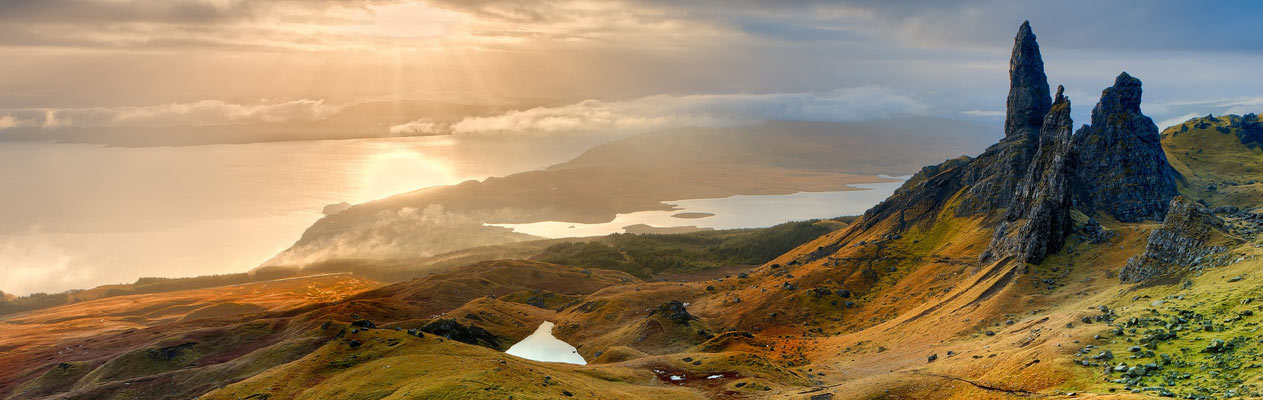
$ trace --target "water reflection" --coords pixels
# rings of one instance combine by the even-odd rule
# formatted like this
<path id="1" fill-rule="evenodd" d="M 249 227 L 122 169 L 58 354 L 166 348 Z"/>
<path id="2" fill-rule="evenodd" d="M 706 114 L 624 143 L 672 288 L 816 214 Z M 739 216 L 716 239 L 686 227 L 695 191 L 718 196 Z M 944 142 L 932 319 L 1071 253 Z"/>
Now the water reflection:
<path id="1" fill-rule="evenodd" d="M 509 348 L 505 353 L 532 360 L 550 362 L 558 362 L 585 365 L 586 362 L 581 355 L 577 353 L 577 349 L 569 344 L 556 338 L 552 335 L 553 323 L 545 321 L 529 336 Z"/>

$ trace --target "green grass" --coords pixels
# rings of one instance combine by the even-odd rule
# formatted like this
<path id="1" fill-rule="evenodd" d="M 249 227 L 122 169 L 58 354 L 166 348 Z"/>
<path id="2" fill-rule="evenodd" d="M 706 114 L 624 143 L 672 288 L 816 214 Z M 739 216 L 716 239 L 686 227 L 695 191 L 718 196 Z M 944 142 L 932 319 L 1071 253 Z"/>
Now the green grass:
<path id="1" fill-rule="evenodd" d="M 800 245 L 839 228 L 838 221 L 803 221 L 786 223 L 767 228 L 695 232 L 684 234 L 615 234 L 584 242 L 568 242 L 551 245 L 530 259 L 565 265 L 623 271 L 642 278 L 647 278 L 666 273 L 686 272 L 727 265 L 755 265 L 764 263 Z"/>
<path id="2" fill-rule="evenodd" d="M 1181 193 L 1195 200 L 1202 200 L 1213 205 L 1234 205 L 1246 207 L 1257 206 L 1257 201 L 1263 195 L 1263 173 L 1263 147 L 1251 148 L 1241 142 L 1237 135 L 1238 128 L 1230 126 L 1240 122 L 1241 117 L 1234 115 L 1224 115 L 1211 120 L 1201 117 L 1168 128 L 1162 134 L 1162 144 L 1170 163 L 1182 177 L 1179 183 Z M 1216 190 L 1208 190 L 1208 185 L 1214 185 Z M 1246 184 L 1252 180 L 1257 182 L 1253 184 Z"/>
<path id="3" fill-rule="evenodd" d="M 1120 296 L 1124 298 L 1116 307 L 1117 317 L 1107 325 L 1098 323 L 1100 339 L 1089 343 L 1100 347 L 1076 357 L 1081 360 L 1109 349 L 1116 357 L 1112 360 L 1095 362 L 1115 366 L 1123 362 L 1130 366 L 1151 364 L 1159 367 L 1155 372 L 1136 377 L 1130 377 L 1118 372 L 1105 373 L 1103 365 L 1089 367 L 1099 381 L 1103 379 L 1106 387 L 1123 391 L 1150 388 L 1147 393 L 1158 396 L 1163 390 L 1180 398 L 1206 399 L 1239 396 L 1257 396 L 1263 394 L 1263 346 L 1258 337 L 1263 320 L 1263 278 L 1249 275 L 1261 266 L 1258 258 L 1235 265 L 1202 271 L 1173 284 L 1137 288 Z M 1222 351 L 1204 351 L 1217 340 L 1224 343 Z M 1241 274 L 1248 278 L 1235 282 L 1228 282 L 1228 278 Z"/>

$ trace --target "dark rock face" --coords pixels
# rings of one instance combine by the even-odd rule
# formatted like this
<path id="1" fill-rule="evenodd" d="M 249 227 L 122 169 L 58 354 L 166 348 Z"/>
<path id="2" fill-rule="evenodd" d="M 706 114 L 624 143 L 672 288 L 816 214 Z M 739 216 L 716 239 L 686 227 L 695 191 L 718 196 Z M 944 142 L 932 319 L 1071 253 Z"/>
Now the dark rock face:
<path id="1" fill-rule="evenodd" d="M 1175 172 L 1170 166 L 1162 149 L 1156 125 L 1140 111 L 1141 81 L 1124 72 L 1118 76 L 1113 86 L 1104 90 L 1100 101 L 1092 111 L 1092 124 L 1080 129 L 1072 139 L 1077 165 L 1074 184 L 1079 208 L 1089 215 L 1096 211 L 1102 211 L 1123 222 L 1137 222 L 1143 220 L 1161 220 L 1166 214 L 1171 198 L 1177 194 Z"/>
<path id="2" fill-rule="evenodd" d="M 1005 136 L 1010 137 L 1021 135 L 1028 137 L 1034 137 L 1039 134 L 1042 123 L 1051 108 L 1050 90 L 1038 44 L 1027 20 L 1021 25 L 1015 38 L 1010 61 L 1010 90 L 1007 98 L 1006 107 Z"/>
<path id="3" fill-rule="evenodd" d="M 1203 257 L 1224 251 L 1223 247 L 1208 245 L 1215 232 L 1223 229 L 1223 222 L 1204 207 L 1179 195 L 1171 201 L 1168 212 L 1162 225 L 1151 233 L 1144 252 L 1131 258 L 1119 273 L 1120 280 L 1125 283 L 1142 281 L 1187 267 L 1198 265 Z"/>
<path id="4" fill-rule="evenodd" d="M 1063 87 L 1058 87 L 1056 100 L 1044 121 L 1039 136 L 1039 147 L 1007 210 L 1005 219 L 996 229 L 991 243 L 981 258 L 983 262 L 1011 257 L 1029 263 L 1039 263 L 1046 255 L 1059 250 L 1064 243 L 1065 236 L 1072 230 L 1070 181 L 1073 169 L 1070 141 L 1073 122 L 1070 116 L 1071 109 L 1069 100 L 1063 96 Z"/>
<path id="5" fill-rule="evenodd" d="M 478 345 L 483 345 L 487 347 L 500 348 L 499 338 L 482 328 L 472 324 L 467 326 L 451 319 L 439 319 L 428 324 L 422 327 L 420 331 L 430 333 L 450 339 L 469 344 Z"/>
<path id="6" fill-rule="evenodd" d="M 975 215 L 1006 207 L 1012 202 L 1012 196 L 1022 176 L 1022 172 L 1026 172 L 1039 143 L 1039 135 L 1046 116 L 1052 105 L 1044 66 L 1037 42 L 1028 22 L 1023 22 L 1015 38 L 1010 61 L 1010 89 L 1006 103 L 1005 138 L 978 157 L 973 167 L 964 174 L 964 179 L 971 185 L 968 194 L 957 208 L 957 216 Z"/>
<path id="7" fill-rule="evenodd" d="M 1176 191 L 1176 173 L 1166 160 L 1155 123 L 1140 112 L 1141 81 L 1125 73 L 1118 76 L 1113 86 L 1104 90 L 1092 113 L 1092 122 L 1073 134 L 1069 102 L 1059 87 L 1055 102 L 1049 99 L 1047 81 L 1037 43 L 1028 23 L 1022 25 L 1017 35 L 1010 63 L 1011 86 L 1008 98 L 1004 138 L 975 158 L 962 157 L 923 169 L 886 200 L 866 212 L 854 231 L 862 232 L 882 225 L 896 235 L 915 225 L 929 226 L 950 206 L 958 217 L 985 216 L 984 223 L 996 226 L 992 241 L 980 257 L 981 261 L 1011 260 L 1015 262 L 1038 263 L 1064 246 L 1066 236 L 1075 232 L 1071 212 L 1078 208 L 1090 218 L 1079 233 L 1093 243 L 1107 243 L 1115 233 L 1101 227 L 1092 216 L 1101 212 L 1123 222 L 1164 219 Z"/>
<path id="8" fill-rule="evenodd" d="M 678 324 L 682 325 L 687 324 L 691 321 L 698 318 L 687 312 L 686 307 L 683 303 L 677 300 L 673 300 L 662 305 L 650 312 L 650 316 L 657 314 L 662 316 Z"/>
<path id="9" fill-rule="evenodd" d="M 1263 126 L 1260 122 L 1257 114 L 1249 113 L 1233 121 L 1229 126 L 1236 129 L 1236 133 L 1240 142 L 1251 149 L 1263 146 Z"/>
<path id="10" fill-rule="evenodd" d="M 1005 208 L 1010 204 L 1018 183 L 1023 177 L 1038 146 L 1038 135 L 1045 116 L 1051 107 L 1048 85 L 1037 43 L 1028 23 L 1023 23 L 1015 39 L 1010 66 L 1010 91 L 1006 105 L 1005 139 L 987 149 L 976 158 L 965 157 L 949 160 L 939 165 L 926 167 L 912 178 L 890 198 L 866 212 L 864 222 L 866 229 L 878 221 L 891 217 L 899 218 L 898 230 L 904 229 L 906 221 L 917 222 L 929 222 L 946 201 L 962 189 L 967 190 L 954 211 L 957 216 L 974 216 Z"/>
<path id="11" fill-rule="evenodd" d="M 1080 233 L 1084 239 L 1092 243 L 1097 244 L 1103 243 L 1108 241 L 1116 235 L 1116 232 L 1103 228 L 1095 218 L 1089 218 L 1087 222 L 1080 228 Z"/>

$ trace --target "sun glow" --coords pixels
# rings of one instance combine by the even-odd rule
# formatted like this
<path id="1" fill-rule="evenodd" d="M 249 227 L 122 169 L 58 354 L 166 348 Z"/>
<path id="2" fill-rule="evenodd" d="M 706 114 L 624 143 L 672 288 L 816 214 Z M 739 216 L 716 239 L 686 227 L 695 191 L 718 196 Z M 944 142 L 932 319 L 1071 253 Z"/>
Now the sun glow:
<path id="1" fill-rule="evenodd" d="M 361 175 L 361 187 L 353 202 L 360 203 L 426 187 L 458 183 L 461 177 L 445 162 L 425 153 L 398 143 L 388 142 L 377 144 L 378 152 L 365 160 Z M 445 146 L 450 144 L 437 140 L 427 144 L 438 146 Z"/>

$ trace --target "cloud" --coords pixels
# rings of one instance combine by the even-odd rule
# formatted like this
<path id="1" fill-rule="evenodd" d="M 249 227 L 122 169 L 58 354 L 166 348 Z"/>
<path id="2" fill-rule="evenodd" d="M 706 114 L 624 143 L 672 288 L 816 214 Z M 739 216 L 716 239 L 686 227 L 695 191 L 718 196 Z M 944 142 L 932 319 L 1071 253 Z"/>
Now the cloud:
<path id="1" fill-rule="evenodd" d="M 5 267 L 0 269 L 0 280 L 5 286 L 0 289 L 8 293 L 24 295 L 43 290 L 63 290 L 80 286 L 84 281 L 94 278 L 95 271 L 82 268 L 66 250 L 54 243 L 54 236 L 40 232 L 32 232 L 25 237 L 0 235 L 0 261 Z"/>
<path id="2" fill-rule="evenodd" d="M 444 127 L 437 123 L 424 120 L 417 120 L 402 124 L 394 125 L 388 128 L 389 133 L 393 135 L 406 136 L 413 136 L 436 135 L 446 134 Z"/>
<path id="3" fill-rule="evenodd" d="M 1211 114 L 1215 115 L 1234 114 L 1241 115 L 1249 113 L 1258 113 L 1263 112 L 1263 97 L 1255 96 L 1242 96 L 1229 98 L 1185 100 L 1156 103 L 1142 104 L 1144 111 L 1156 119 L 1161 119 L 1156 123 L 1160 129 L 1182 123 L 1190 119 Z"/>
<path id="4" fill-rule="evenodd" d="M 965 115 L 976 117 L 989 118 L 996 118 L 1003 117 L 1006 113 L 1002 110 L 969 110 L 960 112 L 960 114 Z"/>
<path id="5" fill-rule="evenodd" d="M 423 119 L 391 127 L 391 133 L 425 132 L 430 133 L 443 132 L 466 136 L 530 135 L 624 135 L 676 127 L 711 127 L 740 125 L 769 120 L 787 120 L 849 122 L 882 119 L 905 114 L 924 114 L 928 107 L 902 91 L 883 87 L 861 87 L 836 90 L 828 93 L 714 94 L 676 96 L 658 95 L 623 101 L 608 101 L 590 100 L 558 107 L 540 107 L 488 116 L 469 117 L 447 125 Z"/>
<path id="6" fill-rule="evenodd" d="M 20 117 L 7 116 L 0 119 L 0 129 L 15 126 L 37 126 L 49 129 L 68 127 L 190 127 L 232 125 L 256 123 L 277 123 L 321 120 L 341 111 L 341 107 L 328 105 L 322 100 L 299 99 L 290 101 L 270 102 L 265 101 L 253 104 L 242 104 L 230 103 L 219 100 L 205 100 L 189 103 L 180 103 L 146 106 L 138 106 L 19 110 L 10 111 Z M 7 127 L 4 118 L 8 119 Z"/>
<path id="7" fill-rule="evenodd" d="M 1205 114 L 1191 113 L 1186 114 L 1158 121 L 1156 125 L 1158 126 L 1159 130 L 1163 130 L 1168 127 L 1185 122 L 1193 118 L 1198 117 Z"/>
<path id="8" fill-rule="evenodd" d="M 303 265 L 322 260 L 335 259 L 367 259 L 424 257 L 471 247 L 499 244 L 530 239 L 535 237 L 513 232 L 510 228 L 483 225 L 482 221 L 500 219 L 515 213 L 511 208 L 470 213 L 452 212 L 440 204 L 429 204 L 422 208 L 406 207 L 395 210 L 382 210 L 366 218 L 371 218 L 371 223 L 353 224 L 342 227 L 334 234 L 320 235 L 311 241 L 302 241 L 272 258 L 264 265 Z"/>

